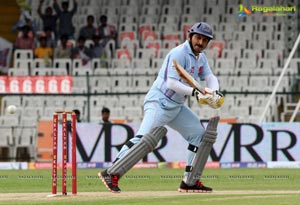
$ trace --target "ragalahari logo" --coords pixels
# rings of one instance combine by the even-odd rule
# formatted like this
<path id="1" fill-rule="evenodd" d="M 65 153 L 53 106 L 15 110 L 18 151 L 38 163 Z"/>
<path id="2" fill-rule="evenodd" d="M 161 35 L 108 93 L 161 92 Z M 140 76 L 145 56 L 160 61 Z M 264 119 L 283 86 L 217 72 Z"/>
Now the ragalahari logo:
<path id="1" fill-rule="evenodd" d="M 240 4 L 239 10 L 238 17 L 241 17 L 246 16 L 251 14 L 253 13 L 242 4 Z"/>
<path id="2" fill-rule="evenodd" d="M 250 7 L 246 8 L 243 4 L 240 4 L 239 7 L 238 17 L 241 17 L 250 15 L 256 13 L 260 13 L 264 15 L 265 16 L 296 16 L 297 14 L 297 7 L 295 6 L 285 6 L 281 5 L 275 6 L 268 6 L 252 5 L 249 10 L 248 8 Z"/>

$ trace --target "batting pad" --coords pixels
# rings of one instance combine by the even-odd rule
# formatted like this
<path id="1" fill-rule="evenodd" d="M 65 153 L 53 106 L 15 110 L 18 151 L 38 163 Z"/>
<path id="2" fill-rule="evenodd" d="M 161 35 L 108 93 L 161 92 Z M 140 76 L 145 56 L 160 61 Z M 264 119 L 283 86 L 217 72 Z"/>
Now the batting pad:
<path id="1" fill-rule="evenodd" d="M 140 160 L 149 153 L 152 152 L 157 145 L 160 139 L 166 135 L 167 131 L 166 127 L 161 126 L 161 127 L 154 128 L 151 132 L 147 134 L 142 137 L 140 142 L 139 142 L 129 149 L 127 153 L 120 159 L 110 167 L 107 171 L 109 174 L 121 176 L 123 175 L 129 170 Z"/>
<path id="2" fill-rule="evenodd" d="M 202 173 L 213 145 L 215 143 L 217 136 L 217 131 L 216 133 L 218 123 L 219 121 L 219 116 L 217 116 L 210 119 L 205 132 L 202 138 L 202 140 L 199 146 L 196 154 L 192 162 L 191 169 L 186 171 L 190 172 L 189 173 L 186 179 L 185 183 L 190 186 L 196 185 L 196 181 L 200 179 L 202 175 Z"/>

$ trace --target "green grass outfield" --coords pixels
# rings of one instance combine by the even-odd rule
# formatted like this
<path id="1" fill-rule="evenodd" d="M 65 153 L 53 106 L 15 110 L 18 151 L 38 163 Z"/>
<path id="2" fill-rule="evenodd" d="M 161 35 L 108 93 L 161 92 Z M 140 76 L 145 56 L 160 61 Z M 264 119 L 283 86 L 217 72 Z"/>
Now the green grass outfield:
<path id="1" fill-rule="evenodd" d="M 278 204 L 289 205 L 298 205 L 300 200 L 300 173 L 299 169 L 267 169 L 263 168 L 257 169 L 253 168 L 243 169 L 206 169 L 202 180 L 206 185 L 214 188 L 214 192 L 209 194 L 201 193 L 179 193 L 177 190 L 184 169 L 159 168 L 157 169 L 134 169 L 122 178 L 119 185 L 122 190 L 121 194 L 115 194 L 108 192 L 97 176 L 98 169 L 78 169 L 78 196 L 54 197 L 47 197 L 51 192 L 51 170 L 18 170 L 0 171 L 0 204 L 113 204 L 111 205 L 119 204 L 179 204 L 238 205 L 242 204 L 249 205 L 257 204 L 262 205 Z M 68 192 L 71 193 L 71 184 L 69 179 L 68 186 Z M 58 180 L 59 184 L 59 192 L 61 189 L 61 180 Z"/>

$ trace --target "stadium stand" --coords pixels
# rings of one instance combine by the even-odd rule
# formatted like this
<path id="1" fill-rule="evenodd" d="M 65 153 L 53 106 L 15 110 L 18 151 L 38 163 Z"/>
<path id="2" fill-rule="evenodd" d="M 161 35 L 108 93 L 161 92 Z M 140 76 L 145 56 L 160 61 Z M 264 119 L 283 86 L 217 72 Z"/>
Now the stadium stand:
<path id="1" fill-rule="evenodd" d="M 196 21 L 205 21 L 213 25 L 216 39 L 211 44 L 206 53 L 212 69 L 219 79 L 221 88 L 225 92 L 226 96 L 224 105 L 219 112 L 222 118 L 233 118 L 240 122 L 256 122 L 268 98 L 267 94 L 257 94 L 257 92 L 272 92 L 291 48 L 290 43 L 295 39 L 290 36 L 298 30 L 292 30 L 288 18 L 277 16 L 252 15 L 238 18 L 236 13 L 240 1 L 236 0 L 232 1 L 205 0 L 200 5 L 197 0 L 78 0 L 79 8 L 73 19 L 75 27 L 75 35 L 77 40 L 79 28 L 86 23 L 86 15 L 90 14 L 95 16 L 98 24 L 99 16 L 105 14 L 108 18 L 108 23 L 118 28 L 118 42 L 110 41 L 105 48 L 105 57 L 91 59 L 90 63 L 83 68 L 80 59 L 48 59 L 47 63 L 44 59 L 34 59 L 33 55 L 31 50 L 15 50 L 13 57 L 14 62 L 8 73 L 9 76 L 62 75 L 73 75 L 72 93 L 80 95 L 72 97 L 49 97 L 6 96 L 2 97 L 1 110 L 1 124 L 14 127 L 18 123 L 25 126 L 35 126 L 39 119 L 51 119 L 53 111 L 58 107 L 71 109 L 75 108 L 80 109 L 83 114 L 83 120 L 98 121 L 102 107 L 110 105 L 112 118 L 119 118 L 137 121 L 141 121 L 143 98 L 144 94 L 150 87 L 162 63 L 164 57 L 170 49 L 186 39 L 187 29 Z M 13 145 L 15 139 L 15 150 L 9 154 L 16 155 L 19 147 L 26 146 L 31 147 L 34 143 L 34 130 L 17 130 L 18 135 L 13 135 L 11 128 L 1 130 L 1 146 Z M 291 107 L 295 107 L 295 102 L 289 95 L 285 94 L 277 97 L 270 107 L 266 120 L 271 121 L 285 121 L 291 113 Z M 295 91 L 300 69 L 300 58 L 294 58 L 291 62 L 287 73 L 283 78 L 278 91 L 283 92 Z M 207 107 L 190 102 L 191 107 L 203 118 L 209 118 L 213 112 Z M 4 110 L 9 104 L 13 104 L 20 108 L 16 118 L 8 118 Z M 27 0 L 32 9 L 32 15 L 41 29 L 42 23 L 36 12 L 38 1 Z M 256 5 L 267 5 L 273 2 L 255 0 Z M 45 0 L 42 9 L 52 5 L 52 1 Z M 90 96 L 90 103 L 86 102 L 88 92 L 101 95 Z M 119 92 L 128 92 L 128 95 L 115 95 Z M 20 133 L 26 133 L 25 139 L 20 139 Z M 93 41 L 86 41 L 88 47 L 93 45 Z"/>

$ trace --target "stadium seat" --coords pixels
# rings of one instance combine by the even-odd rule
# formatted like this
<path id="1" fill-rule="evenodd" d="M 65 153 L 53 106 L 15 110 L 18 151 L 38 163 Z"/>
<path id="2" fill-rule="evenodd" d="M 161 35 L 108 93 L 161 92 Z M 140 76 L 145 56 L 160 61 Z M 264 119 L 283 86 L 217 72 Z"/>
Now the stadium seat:
<path id="1" fill-rule="evenodd" d="M 221 58 L 234 58 L 234 59 L 242 57 L 241 56 L 241 49 L 232 49 L 226 48 L 224 49 L 223 49 Z"/>
<path id="2" fill-rule="evenodd" d="M 95 68 L 94 71 L 94 75 L 95 75 L 98 76 L 96 75 L 105 76 L 109 76 L 110 74 L 110 70 L 106 68 Z"/>
<path id="3" fill-rule="evenodd" d="M 82 60 L 83 59 L 73 59 L 72 64 L 73 62 L 72 70 L 72 74 L 73 76 L 82 75 L 87 75 L 85 74 L 92 75 L 93 73 L 93 68 L 92 70 L 90 62 L 87 62 L 84 66 Z"/>
<path id="4" fill-rule="evenodd" d="M 138 16 L 139 12 L 139 8 L 138 4 L 134 4 L 136 5 L 126 5 L 120 6 L 120 15 L 129 15 L 127 16 L 131 15 Z"/>
<path id="5" fill-rule="evenodd" d="M 236 118 L 238 122 L 242 119 L 248 118 L 249 114 L 249 110 L 248 106 L 242 106 L 238 107 L 231 107 L 230 111 L 231 117 L 232 118 Z"/>
<path id="6" fill-rule="evenodd" d="M 7 160 L 8 160 L 13 157 L 12 156 L 13 148 L 15 147 L 11 147 L 14 145 L 14 140 L 12 128 L 4 127 L 2 126 L 0 130 L 0 148 L 7 148 L 9 153 L 8 154 L 8 159 L 4 159 Z"/>
<path id="7" fill-rule="evenodd" d="M 124 109 L 120 107 L 115 107 L 112 109 L 110 109 L 110 118 L 113 119 L 121 119 L 119 118 L 123 119 L 124 117 Z"/>
<path id="8" fill-rule="evenodd" d="M 144 43 L 144 48 L 153 50 L 154 54 L 153 54 L 152 58 L 156 58 L 158 54 L 159 49 L 162 47 L 162 44 L 161 40 L 156 40 L 152 41 L 148 41 Z M 178 42 L 176 41 L 166 41 L 166 44 L 163 46 L 169 46 L 170 44 L 174 44 L 174 45 Z"/>
<path id="9" fill-rule="evenodd" d="M 53 63 L 53 67 L 58 69 L 61 68 L 67 69 L 69 75 L 73 74 L 72 73 L 72 60 L 70 58 L 66 59 L 68 58 L 64 59 L 54 58 Z"/>
<path id="10" fill-rule="evenodd" d="M 157 57 L 158 59 L 162 59 L 163 60 L 170 51 L 170 49 L 166 48 L 162 48 L 158 50 L 158 54 Z"/>
<path id="11" fill-rule="evenodd" d="M 278 64 L 278 61 L 275 59 L 259 59 L 257 63 L 257 67 L 260 68 L 273 70 L 271 69 L 275 68 L 279 66 Z"/>
<path id="12" fill-rule="evenodd" d="M 231 87 L 231 91 L 240 91 L 238 92 L 246 91 L 249 85 L 248 82 L 248 78 L 250 77 L 246 76 L 238 76 L 240 77 L 233 76 L 229 76 L 228 79 L 229 80 L 229 84 Z"/>
<path id="13" fill-rule="evenodd" d="M 132 71 L 132 75 L 135 76 L 152 76 L 156 75 L 156 70 L 151 68 L 144 68 L 140 67 L 140 68 L 133 69 Z"/>
<path id="14" fill-rule="evenodd" d="M 145 16 L 159 16 L 161 12 L 161 6 L 158 4 L 154 5 L 143 5 L 141 14 Z"/>
<path id="15" fill-rule="evenodd" d="M 147 92 L 150 88 L 151 87 L 154 80 L 154 77 L 152 76 L 133 76 L 132 85 L 133 85 L 132 89 L 136 92 Z"/>
<path id="16" fill-rule="evenodd" d="M 187 14 L 183 14 L 181 17 L 181 24 L 193 24 L 194 22 L 198 22 L 196 21 L 200 18 L 195 15 Z"/>
<path id="17" fill-rule="evenodd" d="M 30 49 L 16 49 L 14 52 L 14 60 L 19 59 L 25 59 L 23 60 L 33 59 L 33 51 Z"/>
<path id="18" fill-rule="evenodd" d="M 132 14 L 130 15 L 121 15 L 119 18 L 119 23 L 126 24 L 134 24 L 138 23 L 138 16 L 136 16 Z"/>
<path id="19" fill-rule="evenodd" d="M 292 85 L 290 80 L 288 76 L 286 76 L 281 79 L 281 80 L 277 91 L 282 92 L 288 92 L 292 91 Z M 269 76 L 268 86 L 272 88 L 274 88 L 278 82 L 279 78 L 278 76 Z"/>
<path id="20" fill-rule="evenodd" d="M 6 107 L 10 105 L 15 105 L 17 108 L 22 106 L 23 104 L 22 100 L 22 96 L 3 96 L 1 102 L 1 113 L 3 114 L 7 114 L 6 111 Z"/>
<path id="21" fill-rule="evenodd" d="M 29 76 L 30 74 L 28 69 L 26 68 L 11 68 L 9 69 L 8 70 L 8 76 Z"/>
<path id="22" fill-rule="evenodd" d="M 119 44 L 121 49 L 125 49 L 127 48 L 131 49 L 135 49 L 139 47 L 139 42 L 136 35 L 136 32 L 132 32 L 126 31 L 128 32 L 120 32 L 119 35 Z"/>
<path id="23" fill-rule="evenodd" d="M 120 12 L 118 4 L 114 4 L 116 5 L 104 5 L 100 7 L 101 14 L 106 15 L 110 17 L 108 20 L 108 22 L 110 18 L 111 20 L 114 16 L 119 17 L 119 14 Z M 118 23 L 118 21 L 114 22 L 117 23 Z M 115 1 L 111 1 L 109 2 L 113 2 Z"/>
<path id="24" fill-rule="evenodd" d="M 204 51 L 205 54 L 207 58 L 215 59 L 218 58 L 219 54 L 219 48 L 214 48 L 212 49 L 208 49 Z"/>
<path id="25" fill-rule="evenodd" d="M 188 31 L 192 26 L 194 23 L 193 22 L 191 23 L 182 23 L 180 27 L 180 29 L 182 32 L 183 40 L 186 40 L 188 36 Z"/>
<path id="26" fill-rule="evenodd" d="M 159 33 L 155 31 L 144 30 L 142 33 L 141 39 L 142 43 L 142 44 L 144 47 L 147 42 L 151 42 L 155 40 L 158 40 L 159 38 Z"/>
<path id="27" fill-rule="evenodd" d="M 160 25 L 161 23 L 165 24 L 169 24 L 167 23 L 174 24 L 178 24 L 180 20 L 180 16 L 179 18 L 178 14 L 174 14 L 170 15 L 171 14 L 164 14 L 166 15 L 161 15 L 160 18 Z"/>
<path id="28" fill-rule="evenodd" d="M 144 6 L 147 5 L 152 7 L 153 6 L 159 5 L 160 7 L 164 2 L 164 0 L 141 0 L 141 4 Z"/>
<path id="29" fill-rule="evenodd" d="M 132 31 L 136 32 L 138 31 L 138 27 L 137 23 L 120 23 L 119 26 L 118 30 L 120 31 L 118 32 L 128 32 Z"/>
<path id="30" fill-rule="evenodd" d="M 118 105 L 116 106 L 125 108 L 128 107 L 132 107 L 138 105 L 136 106 L 141 106 L 141 104 L 139 105 L 136 104 L 136 97 L 131 95 L 120 95 L 119 98 Z"/>
<path id="31" fill-rule="evenodd" d="M 249 77 L 249 84 L 248 91 L 257 91 L 261 92 L 268 91 L 272 91 L 273 88 L 269 86 L 268 85 L 269 82 L 268 81 L 265 76 L 253 76 Z"/>
<path id="32" fill-rule="evenodd" d="M 181 5 L 178 5 L 174 2 L 178 2 L 180 0 L 174 0 L 172 4 L 164 4 L 162 7 L 162 9 L 161 14 L 164 15 L 176 15 L 181 14 Z M 165 1 L 164 3 L 166 3 Z"/>
<path id="33" fill-rule="evenodd" d="M 222 52 L 225 46 L 225 42 L 221 41 L 214 41 L 210 43 L 208 47 L 209 47 L 210 50 L 217 50 L 218 52 L 217 58 L 218 57 L 219 59 L 222 55 Z"/>
<path id="34" fill-rule="evenodd" d="M 132 61 L 132 68 L 136 69 L 135 70 L 143 68 L 150 68 L 150 59 L 146 58 L 147 59 L 143 58 L 142 59 L 140 58 L 134 58 Z"/>
<path id="35" fill-rule="evenodd" d="M 131 60 L 133 56 L 133 51 L 129 49 L 125 48 L 127 49 L 117 49 L 116 51 L 116 55 L 117 59 L 124 59 Z"/>
<path id="36" fill-rule="evenodd" d="M 122 68 L 118 67 L 118 68 L 111 69 L 110 74 L 113 76 L 131 76 L 132 72 L 132 68 Z"/>
<path id="37" fill-rule="evenodd" d="M 139 17 L 139 25 L 148 24 L 158 24 L 159 22 L 159 15 L 149 15 L 151 16 L 143 14 Z"/>
<path id="38" fill-rule="evenodd" d="M 141 41 L 145 40 L 144 39 L 143 36 L 144 36 L 144 32 L 146 31 L 150 32 L 154 32 L 157 31 L 157 24 L 153 23 L 142 23 L 144 24 L 139 24 L 138 31 L 138 36 Z"/>
<path id="39" fill-rule="evenodd" d="M 36 147 L 36 134 L 37 134 L 34 128 L 23 128 L 20 134 L 16 136 L 16 142 L 14 157 L 18 160 L 29 160 L 34 158 L 36 153 L 35 151 Z"/>
<path id="40" fill-rule="evenodd" d="M 12 115 L 5 115 L 5 117 L 4 117 L 2 122 L 2 126 L 7 127 L 17 127 L 19 124 L 19 116 L 16 114 Z"/>
<path id="41" fill-rule="evenodd" d="M 179 25 L 176 23 L 160 23 L 158 26 L 158 32 L 161 34 L 175 32 L 177 32 L 179 28 Z"/>
<path id="42" fill-rule="evenodd" d="M 151 68 L 158 71 L 161 67 L 163 63 L 164 59 L 162 58 L 158 58 L 156 59 L 152 59 L 152 63 Z"/>
<path id="43" fill-rule="evenodd" d="M 111 86 L 112 92 L 130 92 L 132 89 L 131 83 L 131 79 L 129 78 L 125 78 L 122 76 L 113 76 L 111 79 Z"/>
<path id="44" fill-rule="evenodd" d="M 221 75 L 223 74 L 228 75 L 233 74 L 235 67 L 235 63 L 234 59 L 230 58 L 217 58 L 215 63 L 215 67 L 212 68 L 215 68 L 215 72 L 221 74 Z"/>
<path id="45" fill-rule="evenodd" d="M 93 70 L 91 68 L 87 67 L 76 67 L 78 68 L 73 68 L 72 73 L 73 76 L 82 76 L 91 75 L 93 74 Z"/>
<path id="46" fill-rule="evenodd" d="M 122 58 L 124 59 L 112 59 L 112 64 L 111 68 L 118 68 L 122 67 L 125 68 L 129 68 L 133 67 L 131 65 L 131 60 L 126 58 Z"/>
<path id="47" fill-rule="evenodd" d="M 54 75 L 54 69 L 52 68 L 33 68 L 31 71 L 31 75 L 36 76 L 50 76 Z"/>
<path id="48" fill-rule="evenodd" d="M 195 5 L 191 4 L 184 4 L 182 12 L 183 15 L 187 15 L 191 17 L 199 18 L 199 7 L 198 9 Z M 192 23 L 193 23 L 197 22 L 195 18 L 195 21 L 192 21 Z"/>
<path id="49" fill-rule="evenodd" d="M 73 76 L 72 93 L 86 93 L 87 91 L 87 86 L 86 77 L 84 76 Z"/>
<path id="50" fill-rule="evenodd" d="M 52 59 L 46 59 L 48 60 L 38 58 L 34 58 L 36 59 L 33 59 L 33 68 L 48 68 L 52 67 Z"/>
<path id="51" fill-rule="evenodd" d="M 91 62 L 91 68 L 94 70 L 98 68 L 103 68 L 107 69 L 110 65 L 110 62 L 109 64 L 108 60 L 105 59 L 93 58 Z"/>
<path id="52" fill-rule="evenodd" d="M 126 106 L 124 110 L 124 115 L 126 119 L 134 121 L 139 121 L 137 122 L 141 121 L 143 115 L 143 111 L 141 107 L 142 106 L 134 107 Z"/>
<path id="53" fill-rule="evenodd" d="M 256 60 L 250 59 L 237 59 L 236 66 L 236 70 L 234 71 L 238 74 L 248 74 L 257 67 L 257 63 Z"/>
<path id="54" fill-rule="evenodd" d="M 14 68 L 25 69 L 30 69 L 34 66 L 32 65 L 33 63 L 32 59 L 18 59 L 14 60 Z"/>
<path id="55" fill-rule="evenodd" d="M 162 38 L 162 45 L 163 43 L 162 47 L 164 48 L 168 48 L 170 49 L 177 46 L 178 45 L 182 43 L 181 38 L 182 40 L 181 33 L 182 32 L 178 32 L 166 33 L 167 32 L 163 33 Z M 166 46 L 167 45 L 169 46 Z"/>
<path id="56" fill-rule="evenodd" d="M 262 54 L 261 55 L 261 50 L 259 49 L 241 49 L 241 58 L 250 59 L 251 59 L 256 62 L 261 58 Z"/>

